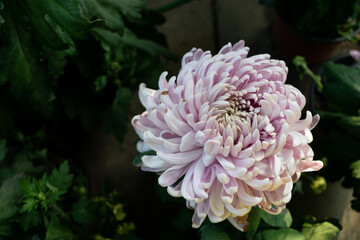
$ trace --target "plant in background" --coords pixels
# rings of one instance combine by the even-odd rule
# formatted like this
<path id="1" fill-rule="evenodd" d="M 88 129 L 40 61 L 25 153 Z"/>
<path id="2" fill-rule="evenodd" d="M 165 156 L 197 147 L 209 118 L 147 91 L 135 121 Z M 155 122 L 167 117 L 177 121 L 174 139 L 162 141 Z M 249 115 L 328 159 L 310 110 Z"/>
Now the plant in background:
<path id="1" fill-rule="evenodd" d="M 283 213 L 282 220 L 287 213 L 286 205 L 290 200 L 294 183 L 298 180 L 302 172 L 319 170 L 323 165 L 321 161 L 313 161 L 313 152 L 308 144 L 312 141 L 311 130 L 320 119 L 309 112 L 304 120 L 300 120 L 302 110 L 305 104 L 305 99 L 298 89 L 286 84 L 287 68 L 284 62 L 270 59 L 268 54 L 247 57 L 249 49 L 241 41 L 233 46 L 229 43 L 213 56 L 209 53 L 195 48 L 185 54 L 182 60 L 182 67 L 177 77 L 166 80 L 166 72 L 161 75 L 159 81 L 159 90 L 152 90 L 141 83 L 139 93 L 140 99 L 147 111 L 133 118 L 132 123 L 140 137 L 137 147 L 142 154 L 140 166 L 142 170 L 161 173 L 158 181 L 160 185 L 166 187 L 169 194 L 175 197 L 185 197 L 188 207 L 195 210 L 192 220 L 194 227 L 199 227 L 208 215 L 210 221 L 216 223 L 227 219 L 237 228 L 243 231 L 249 229 L 249 240 L 254 236 L 262 215 L 271 224 L 275 224 L 271 216 Z M 291 221 L 280 226 L 285 229 L 260 232 L 255 239 L 279 239 L 286 234 L 304 239 L 304 234 L 289 228 Z M 205 227 L 204 233 L 215 229 Z M 272 234 L 274 238 L 264 237 Z"/>
<path id="2" fill-rule="evenodd" d="M 351 51 L 353 57 L 347 56 L 333 61 L 329 61 L 324 64 L 320 75 L 313 74 L 310 69 L 306 67 L 305 59 L 299 56 L 294 59 L 294 64 L 298 66 L 299 70 L 305 67 L 305 73 L 312 73 L 308 75 L 314 79 L 314 83 L 317 87 L 318 93 L 313 93 L 313 109 L 319 114 L 323 120 L 320 125 L 320 131 L 323 131 L 314 142 L 314 147 L 318 155 L 328 159 L 325 169 L 321 172 L 328 180 L 335 181 L 343 180 L 343 185 L 354 189 L 354 200 L 352 200 L 352 208 L 360 213 L 360 177 L 359 173 L 360 145 L 360 70 L 357 58 L 360 52 Z"/>
<path id="3" fill-rule="evenodd" d="M 282 18 L 297 30 L 310 36 L 328 39 L 344 36 L 348 38 L 352 34 L 359 28 L 360 0 L 351 0 L 343 2 L 328 0 L 298 0 L 294 1 L 280 0 L 260 0 L 261 3 L 272 5 L 280 16 Z"/>
<path id="4" fill-rule="evenodd" d="M 123 199 L 112 189 L 102 192 L 92 192 L 81 170 L 84 160 L 80 159 L 78 151 L 89 130 L 99 125 L 122 141 L 125 133 L 132 93 L 137 87 L 140 81 L 145 81 L 151 85 L 154 78 L 159 72 L 160 58 L 170 56 L 164 45 L 164 37 L 156 31 L 155 25 L 164 22 L 163 16 L 155 12 L 147 10 L 143 0 L 93 0 L 89 1 L 77 0 L 38 0 L 34 1 L 0 0 L 0 185 L 0 239 L 92 239 L 96 237 L 112 238 L 132 232 L 134 225 L 124 218 Z"/>

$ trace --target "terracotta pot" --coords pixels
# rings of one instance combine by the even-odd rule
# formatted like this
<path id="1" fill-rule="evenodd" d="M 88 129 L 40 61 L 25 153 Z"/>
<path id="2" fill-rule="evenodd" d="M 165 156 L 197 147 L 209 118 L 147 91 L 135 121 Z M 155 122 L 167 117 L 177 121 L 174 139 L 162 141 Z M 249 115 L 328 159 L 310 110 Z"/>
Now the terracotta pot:
<path id="1" fill-rule="evenodd" d="M 309 36 L 302 33 L 294 28 L 277 14 L 276 13 L 274 28 L 274 37 L 276 48 L 279 54 L 285 59 L 290 60 L 297 55 L 304 56 L 309 64 L 314 64 L 323 62 L 331 58 L 341 43 L 347 39 L 342 37 L 331 39 L 324 39 L 316 37 Z M 358 34 L 357 30 L 354 34 Z"/>

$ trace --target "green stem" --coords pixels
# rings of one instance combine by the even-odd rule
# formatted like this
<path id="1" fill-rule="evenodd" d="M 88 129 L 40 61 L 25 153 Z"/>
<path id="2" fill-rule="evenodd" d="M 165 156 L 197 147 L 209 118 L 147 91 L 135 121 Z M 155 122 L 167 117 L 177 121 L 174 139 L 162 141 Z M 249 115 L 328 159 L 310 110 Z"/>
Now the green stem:
<path id="1" fill-rule="evenodd" d="M 177 0 L 162 6 L 156 9 L 157 12 L 163 13 L 178 7 L 182 5 L 191 1 L 193 0 Z"/>

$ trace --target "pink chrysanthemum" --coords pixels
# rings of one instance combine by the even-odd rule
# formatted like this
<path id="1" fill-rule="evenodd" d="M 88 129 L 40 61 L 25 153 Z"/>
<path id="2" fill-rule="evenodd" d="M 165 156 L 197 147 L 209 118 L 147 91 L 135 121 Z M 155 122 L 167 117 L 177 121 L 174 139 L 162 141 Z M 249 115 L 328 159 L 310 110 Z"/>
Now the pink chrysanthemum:
<path id="1" fill-rule="evenodd" d="M 247 57 L 249 48 L 244 46 L 243 40 L 233 46 L 229 43 L 216 55 L 195 48 L 185 54 L 182 60 L 182 67 L 177 77 L 166 80 L 166 71 L 161 75 L 159 81 L 159 90 L 147 89 L 144 84 L 140 84 L 139 97 L 146 110 L 132 119 L 133 125 L 142 140 L 138 142 L 137 148 L 141 152 L 152 150 L 156 151 L 157 155 L 146 155 L 142 157 L 141 169 L 160 173 L 159 184 L 167 188 L 170 195 L 186 198 L 188 207 L 195 209 L 193 217 L 193 227 L 199 227 L 207 215 L 212 222 L 219 222 L 227 219 L 238 229 L 243 230 L 247 227 L 246 216 L 254 205 L 272 214 L 279 214 L 290 200 L 293 184 L 300 176 L 301 172 L 319 170 L 323 165 L 321 161 L 313 161 L 313 152 L 308 144 L 312 141 L 311 129 L 317 124 L 319 117 L 307 112 L 305 119 L 300 120 L 302 110 L 305 104 L 305 98 L 299 90 L 290 85 L 285 84 L 288 69 L 283 61 L 270 59 L 268 54 Z"/>

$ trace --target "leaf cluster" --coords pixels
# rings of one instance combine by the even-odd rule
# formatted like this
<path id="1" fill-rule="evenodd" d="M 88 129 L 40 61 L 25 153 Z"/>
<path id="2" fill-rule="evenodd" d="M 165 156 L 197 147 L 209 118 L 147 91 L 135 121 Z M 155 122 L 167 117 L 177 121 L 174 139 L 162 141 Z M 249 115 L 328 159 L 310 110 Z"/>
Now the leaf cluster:
<path id="1" fill-rule="evenodd" d="M 111 132 L 121 141 L 125 132 L 132 92 L 140 82 L 146 82 L 152 86 L 160 72 L 160 56 L 170 57 L 166 49 L 164 37 L 156 31 L 155 25 L 164 21 L 161 15 L 146 9 L 143 0 L 97 0 L 85 1 L 71 0 L 67 1 L 57 0 L 15 1 L 2 0 L 0 7 L 0 115 L 3 120 L 0 124 L 0 136 L 15 139 L 17 132 L 34 132 L 46 125 L 59 130 L 59 123 L 64 124 L 64 119 L 77 124 L 84 129 L 90 129 L 96 124 L 101 123 L 106 131 Z"/>
<path id="2" fill-rule="evenodd" d="M 307 65 L 303 57 L 297 56 L 293 62 L 300 72 L 302 71 L 313 79 L 318 91 L 321 95 L 312 94 L 317 97 L 312 104 L 318 108 L 314 110 L 322 117 L 319 125 L 314 131 L 316 135 L 313 146 L 315 152 L 320 158 L 327 159 L 326 164 L 320 173 L 324 175 L 328 181 L 339 181 L 344 178 L 343 186 L 353 188 L 355 200 L 352 201 L 352 209 L 359 211 L 360 186 L 358 176 L 359 167 L 357 163 L 360 157 L 360 69 L 351 57 L 340 59 L 336 62 L 331 61 L 327 62 L 323 65 L 322 76 L 315 75 Z M 348 64 L 342 64 L 341 61 Z"/>
<path id="3" fill-rule="evenodd" d="M 336 0 L 297 0 L 293 1 L 281 0 L 260 0 L 261 3 L 269 4 L 273 6 L 279 15 L 287 22 L 297 30 L 311 36 L 330 39 L 351 34 L 359 28 L 360 0 L 351 0 L 343 2 L 340 2 Z"/>
<path id="4" fill-rule="evenodd" d="M 24 192 L 24 196 L 22 208 L 20 209 L 20 213 L 24 212 L 29 213 L 36 210 L 41 207 L 46 211 L 53 206 L 59 201 L 61 196 L 66 193 L 68 189 L 72 183 L 73 178 L 73 174 L 69 174 L 69 166 L 67 160 L 64 163 L 60 165 L 59 169 L 55 168 L 48 177 L 46 173 L 39 179 L 33 178 L 35 177 L 25 178 L 20 180 L 20 189 Z"/>
<path id="5" fill-rule="evenodd" d="M 327 143 L 327 149 L 319 144 L 323 154 L 327 156 L 331 164 L 329 168 L 335 171 L 335 167 L 340 164 L 333 164 L 340 159 L 342 159 L 344 168 L 340 173 L 345 177 L 344 185 L 348 187 L 353 187 L 355 200 L 352 202 L 353 209 L 360 211 L 356 204 L 359 200 L 360 195 L 357 193 L 360 192 L 357 173 L 359 171 L 357 162 L 360 158 L 360 152 L 358 147 L 360 144 L 360 70 L 358 67 L 345 65 L 332 62 L 328 62 L 324 64 L 324 71 L 325 81 L 323 94 L 327 103 L 327 108 L 318 112 L 326 124 L 331 125 L 335 124 L 339 127 L 333 129 L 325 143 Z M 328 145 L 337 145 L 337 151 L 330 150 Z M 338 168 L 338 173 L 334 175 L 340 179 Z M 339 143 L 338 139 L 342 139 L 342 143 Z"/>
<path id="6" fill-rule="evenodd" d="M 131 235 L 134 229 L 134 224 L 126 219 L 125 207 L 118 195 L 111 190 L 99 194 L 90 192 L 87 182 L 80 171 L 71 171 L 69 162 L 76 169 L 79 164 L 78 153 L 79 145 L 86 136 L 86 130 L 90 130 L 99 125 L 122 141 L 126 131 L 132 95 L 140 82 L 146 82 L 149 86 L 154 85 L 160 72 L 161 58 L 170 56 L 165 47 L 164 37 L 154 28 L 165 20 L 161 15 L 145 8 L 144 0 L 0 0 L 0 199 L 0 239 L 69 239 L 118 238 Z M 53 167 L 63 161 L 57 169 Z"/>
<path id="7" fill-rule="evenodd" d="M 327 240 L 334 239 L 337 234 L 341 229 L 341 227 L 337 222 L 333 222 L 329 220 L 322 220 L 320 221 L 313 217 L 307 217 L 304 221 L 300 230 L 301 231 L 291 228 L 292 218 L 289 210 L 287 209 L 283 210 L 279 215 L 272 215 L 256 207 L 253 207 L 248 216 L 249 227 L 245 233 L 233 232 L 228 230 L 225 224 L 219 224 L 215 225 L 208 223 L 200 228 L 201 238 L 203 240 L 219 239 L 220 240 L 240 239 L 247 240 L 316 240 Z"/>
<path id="8" fill-rule="evenodd" d="M 34 167 L 29 160 L 23 158 L 16 163 L 13 164 L 12 171 L 8 170 L 9 177 L 1 183 L 0 192 L 0 231 L 0 239 L 42 239 L 51 240 L 60 238 L 69 240 L 76 239 L 88 239 L 105 236 L 116 238 L 122 236 L 127 236 L 132 239 L 135 226 L 133 222 L 126 221 L 126 213 L 119 194 L 115 191 L 107 194 L 95 196 L 89 193 L 84 185 L 75 185 L 83 181 L 78 175 L 76 176 L 70 172 L 68 161 L 63 162 L 58 168 L 54 168 L 49 174 L 45 173 L 38 177 L 30 176 L 39 169 Z M 18 166 L 27 166 L 26 168 Z"/>

